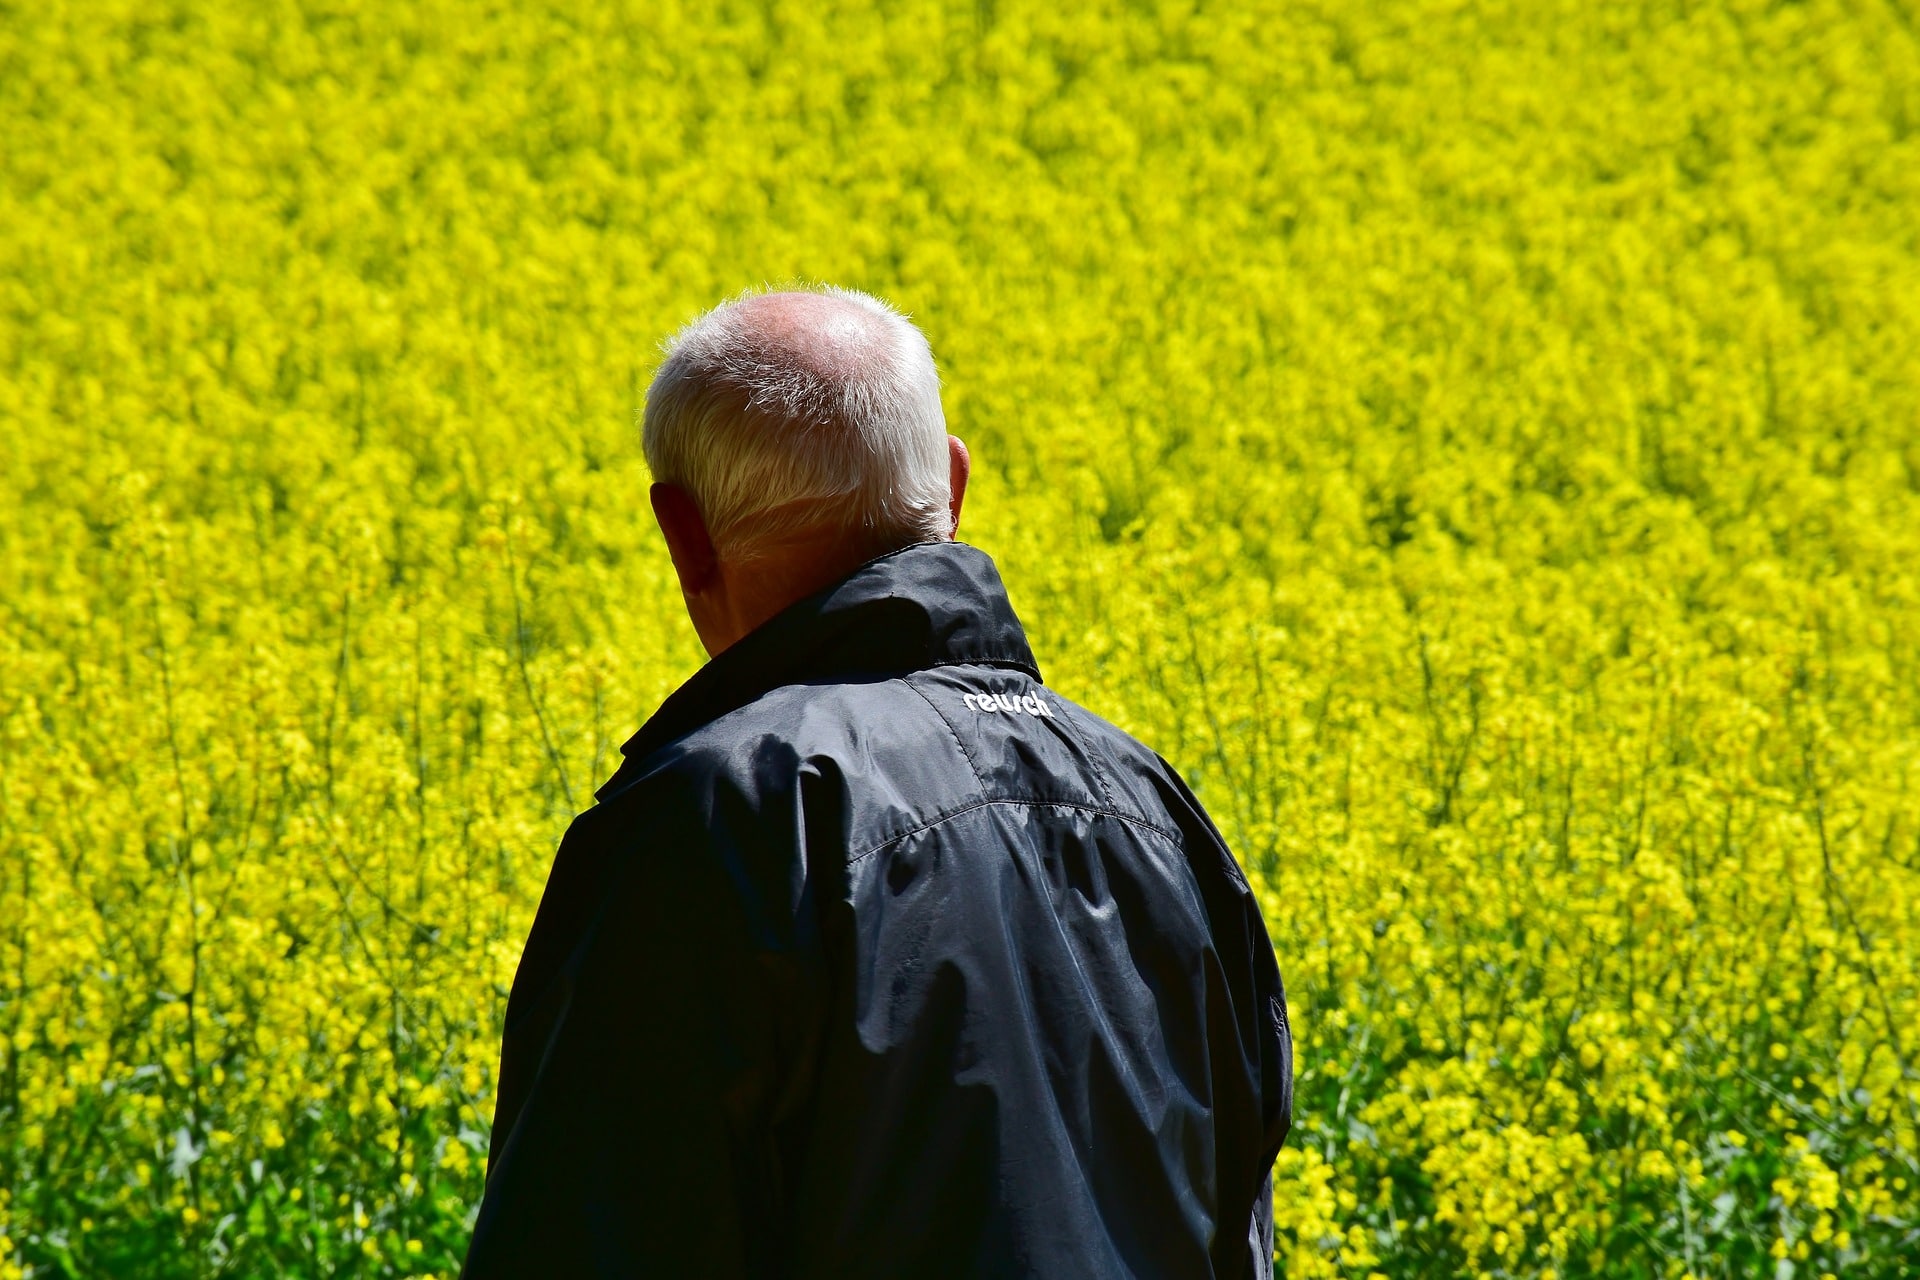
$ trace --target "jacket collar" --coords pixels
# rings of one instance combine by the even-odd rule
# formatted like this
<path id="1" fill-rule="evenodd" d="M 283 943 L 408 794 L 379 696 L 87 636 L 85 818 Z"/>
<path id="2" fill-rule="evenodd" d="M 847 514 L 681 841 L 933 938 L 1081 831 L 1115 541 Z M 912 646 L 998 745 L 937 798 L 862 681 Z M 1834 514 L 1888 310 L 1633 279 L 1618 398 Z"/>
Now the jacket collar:
<path id="1" fill-rule="evenodd" d="M 646 759 L 659 749 L 780 686 L 858 676 L 889 677 L 943 665 L 974 664 L 1014 668 L 1040 680 L 1038 667 L 992 560 L 981 551 L 962 543 L 941 542 L 913 545 L 868 562 L 835 585 L 795 603 L 707 663 L 665 701 L 634 737 L 622 746 L 623 764 L 595 795 L 603 800 L 639 773 Z"/>

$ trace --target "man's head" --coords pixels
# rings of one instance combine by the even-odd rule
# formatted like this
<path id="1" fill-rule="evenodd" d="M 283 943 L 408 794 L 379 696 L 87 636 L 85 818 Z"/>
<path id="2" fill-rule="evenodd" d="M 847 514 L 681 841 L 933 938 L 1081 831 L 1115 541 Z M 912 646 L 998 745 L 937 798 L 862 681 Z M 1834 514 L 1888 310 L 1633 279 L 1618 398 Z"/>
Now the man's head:
<path id="1" fill-rule="evenodd" d="M 815 291 L 750 294 L 706 313 L 675 335 L 648 392 L 642 444 L 655 481 L 651 497 L 694 623 L 710 653 L 718 653 L 787 605 L 831 583 L 873 556 L 908 545 L 953 537 L 969 468 L 965 447 L 946 433 L 934 360 L 925 338 L 905 317 L 870 295 L 831 287 Z"/>

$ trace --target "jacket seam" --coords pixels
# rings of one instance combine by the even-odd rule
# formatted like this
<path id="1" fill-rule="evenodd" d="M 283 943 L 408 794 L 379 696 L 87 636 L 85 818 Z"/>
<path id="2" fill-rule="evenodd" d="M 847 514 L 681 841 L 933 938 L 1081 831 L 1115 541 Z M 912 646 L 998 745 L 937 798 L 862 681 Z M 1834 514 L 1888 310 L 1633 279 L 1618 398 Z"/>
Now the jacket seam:
<path id="1" fill-rule="evenodd" d="M 1030 676 L 1038 683 L 1044 684 L 1035 665 L 1017 655 L 984 653 L 972 655 L 962 655 L 932 660 L 912 673 L 949 667 L 970 666 L 985 666 L 999 668 L 1012 668 Z"/>
<path id="2" fill-rule="evenodd" d="M 897 833 L 848 858 L 845 865 L 852 866 L 901 841 L 932 829 L 966 813 L 989 806 L 1003 806 L 1037 808 L 1063 808 L 1110 817 L 1155 834 L 1173 844 L 1176 849 L 1184 850 L 1185 846 L 1179 835 L 1137 815 L 1115 808 L 1063 799 L 1030 799 L 1010 797 L 977 799 L 942 812 L 919 825 Z"/>
<path id="3" fill-rule="evenodd" d="M 1108 777 L 1082 726 L 1078 724 L 1072 724 L 1072 731 L 1086 757 L 1088 767 L 1098 781 L 1102 792 L 1106 797 L 1108 805 L 1114 807 L 1117 813 L 1117 806 Z M 1061 718 L 1071 724 L 1073 718 L 1069 716 Z"/>
<path id="4" fill-rule="evenodd" d="M 966 761 L 975 778 L 977 785 L 984 789 L 986 784 L 977 763 L 959 735 L 955 727 L 933 702 L 931 698 L 913 682 L 911 675 L 902 677 L 902 682 L 926 703 L 930 710 L 947 730 Z"/>

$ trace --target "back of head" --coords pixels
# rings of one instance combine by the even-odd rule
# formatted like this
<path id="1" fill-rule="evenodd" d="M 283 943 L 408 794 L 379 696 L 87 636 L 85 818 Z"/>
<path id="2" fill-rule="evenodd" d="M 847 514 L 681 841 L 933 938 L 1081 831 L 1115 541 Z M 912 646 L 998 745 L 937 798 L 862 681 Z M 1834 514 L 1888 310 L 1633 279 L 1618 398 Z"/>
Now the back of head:
<path id="1" fill-rule="evenodd" d="M 870 543 L 874 553 L 951 536 L 952 527 L 946 433 L 937 372 L 927 340 L 907 318 L 868 294 L 830 287 L 807 291 L 750 294 L 712 309 L 675 334 L 647 395 L 642 445 L 655 481 L 678 486 L 692 495 L 718 552 L 737 561 L 785 541 L 833 531 Z"/>

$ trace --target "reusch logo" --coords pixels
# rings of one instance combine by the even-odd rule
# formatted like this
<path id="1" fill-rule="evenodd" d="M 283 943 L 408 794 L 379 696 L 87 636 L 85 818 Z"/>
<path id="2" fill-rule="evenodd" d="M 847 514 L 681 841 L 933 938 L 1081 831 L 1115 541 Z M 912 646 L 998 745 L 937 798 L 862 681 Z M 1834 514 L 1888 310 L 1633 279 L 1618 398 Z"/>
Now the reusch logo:
<path id="1" fill-rule="evenodd" d="M 978 712 L 1007 713 L 1023 712 L 1032 716 L 1051 718 L 1054 714 L 1045 700 L 1034 693 L 1021 694 L 995 693 L 965 693 L 962 700 L 969 708 Z"/>

